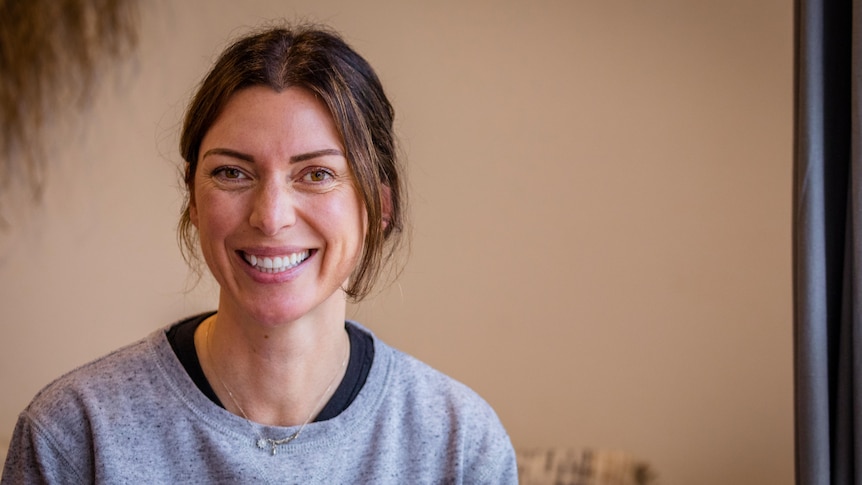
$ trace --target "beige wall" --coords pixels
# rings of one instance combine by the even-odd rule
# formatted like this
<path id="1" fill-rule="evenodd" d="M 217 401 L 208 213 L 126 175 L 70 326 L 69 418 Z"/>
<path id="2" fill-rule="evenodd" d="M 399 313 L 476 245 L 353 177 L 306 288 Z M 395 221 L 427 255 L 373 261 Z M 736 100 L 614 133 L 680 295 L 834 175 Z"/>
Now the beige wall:
<path id="1" fill-rule="evenodd" d="M 351 312 L 383 338 L 474 387 L 496 408 L 517 446 L 566 445 L 625 449 L 653 462 L 665 484 L 792 483 L 792 357 L 790 283 L 790 214 L 792 107 L 792 1 L 538 1 L 351 2 L 342 0 L 234 2 L 230 1 L 143 2 L 141 43 L 137 56 L 104 81 L 91 110 L 56 127 L 49 148 L 53 170 L 42 207 L 16 210 L 14 230 L 3 234 L 0 261 L 0 442 L 10 435 L 16 416 L 36 391 L 60 373 L 190 313 L 214 307 L 212 286 L 205 282 L 186 295 L 187 272 L 176 248 L 174 228 L 178 208 L 176 130 L 182 109 L 195 84 L 227 38 L 270 17 L 306 18 L 336 26 L 376 66 L 396 106 L 403 149 L 408 159 L 415 229 L 410 261 L 398 283 Z"/>

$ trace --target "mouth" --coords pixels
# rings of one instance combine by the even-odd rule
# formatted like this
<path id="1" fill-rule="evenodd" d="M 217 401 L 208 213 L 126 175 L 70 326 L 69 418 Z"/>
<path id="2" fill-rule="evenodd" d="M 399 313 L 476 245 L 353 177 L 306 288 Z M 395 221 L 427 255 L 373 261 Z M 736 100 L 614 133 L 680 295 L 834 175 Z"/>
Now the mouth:
<path id="1" fill-rule="evenodd" d="M 251 266 L 260 272 L 272 274 L 284 272 L 297 266 L 310 257 L 310 249 L 298 252 L 277 256 L 258 256 L 240 251 L 241 257 Z"/>

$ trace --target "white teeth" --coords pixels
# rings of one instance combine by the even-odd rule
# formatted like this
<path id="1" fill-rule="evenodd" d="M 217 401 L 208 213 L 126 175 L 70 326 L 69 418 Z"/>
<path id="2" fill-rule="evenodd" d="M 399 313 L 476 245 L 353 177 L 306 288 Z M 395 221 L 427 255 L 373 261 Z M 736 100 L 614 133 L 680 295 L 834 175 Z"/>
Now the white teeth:
<path id="1" fill-rule="evenodd" d="M 243 253 L 244 259 L 258 270 L 267 273 L 278 273 L 295 267 L 309 257 L 310 252 L 307 250 L 301 252 L 288 255 L 272 257 L 258 257 L 254 255 Z"/>

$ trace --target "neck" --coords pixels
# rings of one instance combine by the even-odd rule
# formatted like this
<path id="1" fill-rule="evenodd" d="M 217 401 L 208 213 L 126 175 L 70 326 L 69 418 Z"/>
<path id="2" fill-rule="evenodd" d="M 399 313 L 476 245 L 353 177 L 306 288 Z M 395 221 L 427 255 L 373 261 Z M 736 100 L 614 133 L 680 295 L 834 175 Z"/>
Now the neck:
<path id="1" fill-rule="evenodd" d="M 206 377 L 226 409 L 249 420 L 268 425 L 285 426 L 302 425 L 317 415 L 336 389 L 344 374 L 350 346 L 344 326 L 343 314 L 338 320 L 320 321 L 300 320 L 276 326 L 261 326 L 235 318 L 230 312 L 222 313 L 221 307 L 219 313 L 209 318 L 199 326 L 195 336 L 195 345 Z"/>

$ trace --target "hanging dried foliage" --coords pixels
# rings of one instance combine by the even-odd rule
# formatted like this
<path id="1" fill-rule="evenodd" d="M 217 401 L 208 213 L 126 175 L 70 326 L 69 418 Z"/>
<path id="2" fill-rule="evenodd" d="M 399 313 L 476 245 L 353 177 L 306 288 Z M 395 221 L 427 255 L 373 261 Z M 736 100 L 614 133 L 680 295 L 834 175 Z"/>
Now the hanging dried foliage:
<path id="1" fill-rule="evenodd" d="M 5 203 L 10 184 L 22 183 L 32 200 L 39 200 L 48 168 L 42 135 L 48 123 L 87 105 L 99 69 L 109 61 L 121 58 L 136 46 L 138 21 L 136 0 L 0 0 L 0 152 L 3 174 L 0 178 L 0 200 Z"/>

